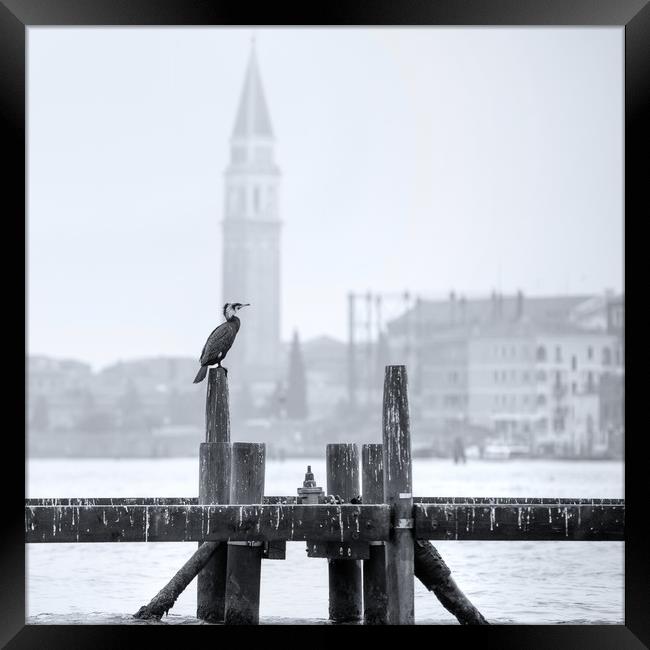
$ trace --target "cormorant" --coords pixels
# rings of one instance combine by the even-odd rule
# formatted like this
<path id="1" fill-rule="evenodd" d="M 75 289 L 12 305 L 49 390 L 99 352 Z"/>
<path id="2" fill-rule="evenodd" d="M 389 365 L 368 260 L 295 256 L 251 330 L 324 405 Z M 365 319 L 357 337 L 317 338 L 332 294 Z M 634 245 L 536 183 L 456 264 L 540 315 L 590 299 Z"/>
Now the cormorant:
<path id="1" fill-rule="evenodd" d="M 217 363 L 217 367 L 222 367 L 221 362 L 225 357 L 233 343 L 240 327 L 240 319 L 235 315 L 242 307 L 249 306 L 249 304 L 234 303 L 226 303 L 223 308 L 223 314 L 227 321 L 217 327 L 209 336 L 204 346 L 200 359 L 201 366 L 193 383 L 200 383 L 205 377 L 209 367 Z M 227 369 L 223 368 L 227 373 Z"/>

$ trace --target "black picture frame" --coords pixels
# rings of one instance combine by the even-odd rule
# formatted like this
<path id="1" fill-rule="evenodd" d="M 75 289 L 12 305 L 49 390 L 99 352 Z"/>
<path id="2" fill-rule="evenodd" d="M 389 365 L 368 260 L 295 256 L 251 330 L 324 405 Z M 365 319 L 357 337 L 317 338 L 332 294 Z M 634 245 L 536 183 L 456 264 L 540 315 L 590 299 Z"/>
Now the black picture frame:
<path id="1" fill-rule="evenodd" d="M 6 249 L 26 246 L 25 106 L 26 29 L 32 26 L 151 25 L 370 26 L 374 25 L 537 26 L 620 26 L 625 32 L 625 225 L 643 218 L 641 201 L 649 175 L 646 146 L 650 139 L 643 108 L 650 104 L 650 7 L 647 0 L 410 0 L 407 4 L 388 0 L 341 3 L 267 3 L 263 5 L 209 0 L 0 0 L 0 100 L 6 168 L 4 175 L 4 228 Z M 322 626 L 317 637 L 322 641 L 330 634 L 344 634 L 350 644 L 361 639 L 356 635 L 425 632 L 432 643 L 459 642 L 502 648 L 642 648 L 650 645 L 650 622 L 648 542 L 643 533 L 644 467 L 643 432 L 637 429 L 626 439 L 625 625 L 604 626 L 496 626 L 488 628 L 445 626 L 392 630 L 353 626 Z M 168 635 L 207 634 L 206 640 L 219 643 L 232 628 L 209 626 L 25 626 L 25 602 L 24 493 L 19 478 L 4 486 L 12 495 L 4 503 L 1 567 L 0 643 L 9 648 L 116 648 L 144 642 L 155 643 L 163 629 L 167 642 L 175 642 Z M 15 324 L 21 305 L 26 318 L 27 276 L 23 285 L 12 281 L 16 266 L 7 265 L 5 290 L 15 289 L 14 311 L 5 310 L 4 326 Z M 5 470 L 17 465 L 27 446 L 18 426 L 5 428 Z M 11 339 L 5 338 L 4 353 L 15 353 L 17 366 L 25 373 L 25 360 L 16 341 L 22 341 L 25 350 L 25 327 L 17 326 Z M 25 382 L 9 405 L 26 434 L 25 412 L 19 402 L 26 394 Z M 283 635 L 286 640 L 286 629 L 248 628 L 245 634 Z M 299 631 L 296 643 L 311 645 L 314 633 Z"/>

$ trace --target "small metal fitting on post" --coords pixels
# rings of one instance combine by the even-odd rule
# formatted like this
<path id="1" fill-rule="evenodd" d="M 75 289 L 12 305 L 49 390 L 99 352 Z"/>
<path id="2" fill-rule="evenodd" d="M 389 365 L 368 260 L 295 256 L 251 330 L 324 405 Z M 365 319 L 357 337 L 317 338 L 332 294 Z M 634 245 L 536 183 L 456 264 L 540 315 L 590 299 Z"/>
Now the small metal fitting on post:
<path id="1" fill-rule="evenodd" d="M 322 488 L 317 486 L 314 477 L 314 475 L 311 470 L 311 466 L 307 466 L 307 470 L 303 484 L 303 486 L 297 489 L 298 499 L 299 504 L 319 504 L 319 497 L 324 496 L 324 492 Z"/>

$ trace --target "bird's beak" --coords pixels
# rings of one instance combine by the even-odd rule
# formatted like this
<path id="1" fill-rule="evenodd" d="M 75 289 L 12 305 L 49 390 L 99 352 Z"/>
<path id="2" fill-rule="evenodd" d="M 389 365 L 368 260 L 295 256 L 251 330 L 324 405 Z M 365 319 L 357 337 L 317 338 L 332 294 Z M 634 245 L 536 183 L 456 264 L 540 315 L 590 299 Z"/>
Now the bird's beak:
<path id="1" fill-rule="evenodd" d="M 248 303 L 240 305 L 243 307 L 248 306 L 250 306 L 250 304 Z"/>

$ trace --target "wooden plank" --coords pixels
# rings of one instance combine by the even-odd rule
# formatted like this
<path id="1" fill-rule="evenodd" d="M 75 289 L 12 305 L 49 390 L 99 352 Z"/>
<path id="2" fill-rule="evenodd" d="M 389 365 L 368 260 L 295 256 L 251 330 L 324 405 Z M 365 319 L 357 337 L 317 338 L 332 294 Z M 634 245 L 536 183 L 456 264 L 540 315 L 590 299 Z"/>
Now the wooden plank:
<path id="1" fill-rule="evenodd" d="M 419 539 L 442 540 L 564 540 L 587 541 L 624 541 L 625 507 L 621 505 L 511 505 L 416 504 L 414 508 L 415 536 Z"/>
<path id="2" fill-rule="evenodd" d="M 191 505 L 167 506 L 147 505 L 125 506 L 38 506 L 25 508 L 25 530 L 27 543 L 50 542 L 137 542 L 224 541 L 229 539 L 244 541 L 305 541 L 309 540 L 342 542 L 383 540 L 388 538 L 390 522 L 389 507 L 381 505 L 344 505 Z"/>
<path id="3" fill-rule="evenodd" d="M 386 574 L 385 545 L 381 544 L 368 546 L 368 558 L 363 561 L 363 584 L 364 620 L 366 624 L 386 624 Z M 362 448 L 362 495 L 364 504 L 384 502 L 383 449 L 382 444 L 365 444 Z"/>
<path id="4" fill-rule="evenodd" d="M 243 540 L 330 541 L 376 541 L 388 539 L 389 507 L 380 505 L 347 505 L 261 505 L 239 506 L 147 505 L 26 506 L 25 511 L 26 542 L 193 541 L 239 539 Z M 456 504 L 416 504 L 413 509 L 416 537 L 422 539 L 496 540 L 501 539 L 526 540 L 571 540 L 624 541 L 625 505 L 572 505 L 560 506 L 532 505 L 465 506 Z"/>
<path id="5" fill-rule="evenodd" d="M 25 499 L 25 507 L 60 506 L 135 506 L 152 505 L 156 506 L 181 505 L 196 505 L 200 502 L 197 497 L 89 497 L 85 498 L 37 498 Z"/>
<path id="6" fill-rule="evenodd" d="M 351 551 L 346 559 L 328 559 L 329 593 L 329 618 L 334 622 L 347 622 L 360 620 L 362 613 L 362 573 L 360 560 L 352 559 L 352 547 L 345 548 L 342 544 L 338 548 L 343 558 L 343 552 Z M 326 450 L 327 493 L 339 496 L 343 502 L 348 502 L 352 499 L 360 496 L 359 463 L 358 450 L 356 444 L 328 444 Z M 326 543 L 326 555 L 337 551 Z M 317 538 L 311 538 L 312 547 Z"/>
<path id="7" fill-rule="evenodd" d="M 607 498 L 573 498 L 567 497 L 551 498 L 505 497 L 421 497 L 413 496 L 414 503 L 421 503 L 471 505 L 485 504 L 490 505 L 553 505 L 557 506 L 570 505 L 625 505 L 625 499 Z M 200 502 L 197 497 L 89 497 L 87 498 L 37 498 L 25 499 L 25 507 L 30 506 L 99 505 L 196 505 Z M 297 504 L 297 496 L 287 495 L 271 495 L 263 497 L 263 504 Z M 371 503 L 364 495 L 364 503 Z M 321 502 L 326 502 L 324 497 Z"/>
<path id="8" fill-rule="evenodd" d="M 625 505 L 625 499 L 611 498 L 579 498 L 561 497 L 549 498 L 527 497 L 413 497 L 414 503 L 420 503 L 470 505 L 521 505 L 525 506 L 540 505 L 553 505 L 557 506 L 570 505 Z"/>
<path id="9" fill-rule="evenodd" d="M 393 625 L 414 624 L 414 532 L 412 526 L 413 509 L 412 488 L 412 468 L 407 379 L 406 366 L 387 366 L 385 370 L 382 431 L 383 436 L 384 497 L 387 504 L 392 507 L 393 524 L 390 537 L 386 544 L 386 588 L 387 598 L 386 623 Z"/>
<path id="10" fill-rule="evenodd" d="M 261 577 L 262 545 L 241 544 L 229 542 L 228 547 L 224 623 L 228 625 L 255 625 L 259 623 L 259 610 Z M 232 479 L 230 499 L 232 504 L 243 504 L 254 503 L 263 499 L 265 470 L 265 443 L 234 443 L 232 450 Z"/>

